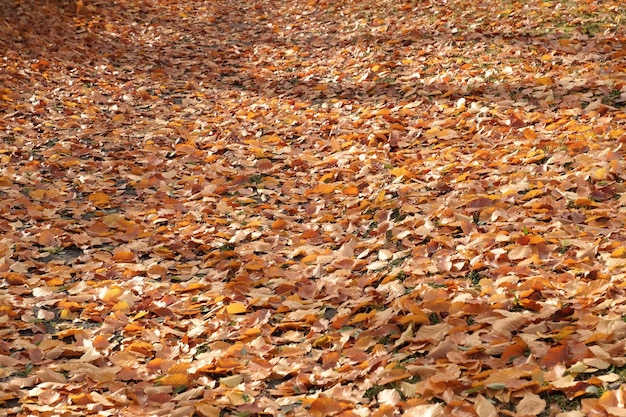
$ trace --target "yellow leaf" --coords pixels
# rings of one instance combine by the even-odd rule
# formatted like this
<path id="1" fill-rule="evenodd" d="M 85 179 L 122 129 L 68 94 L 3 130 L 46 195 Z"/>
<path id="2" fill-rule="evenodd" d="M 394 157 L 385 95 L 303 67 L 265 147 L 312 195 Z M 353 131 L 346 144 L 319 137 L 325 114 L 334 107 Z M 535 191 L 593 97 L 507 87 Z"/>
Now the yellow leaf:
<path id="1" fill-rule="evenodd" d="M 455 181 L 458 182 L 462 182 L 464 181 L 468 178 L 469 174 L 470 173 L 466 172 L 456 177 Z"/>
<path id="2" fill-rule="evenodd" d="M 606 168 L 605 167 L 601 167 L 596 169 L 591 172 L 591 176 L 594 180 L 599 181 L 603 181 L 607 179 L 608 177 L 608 173 Z"/>
<path id="3" fill-rule="evenodd" d="M 323 346 L 331 342 L 332 342 L 333 338 L 328 335 L 325 335 L 319 338 L 314 341 L 313 346 L 318 347 Z"/>
<path id="4" fill-rule="evenodd" d="M 408 171 L 403 167 L 398 167 L 389 171 L 389 173 L 393 175 L 397 178 L 405 176 L 408 176 Z"/>
<path id="5" fill-rule="evenodd" d="M 139 312 L 134 316 L 133 315 L 133 320 L 137 320 L 147 315 L 148 313 L 147 311 L 143 310 Z"/>
<path id="6" fill-rule="evenodd" d="M 316 194 L 328 194 L 332 193 L 335 189 L 335 185 L 322 183 L 317 185 L 311 190 L 311 193 Z"/>
<path id="7" fill-rule="evenodd" d="M 611 254 L 610 256 L 613 258 L 621 258 L 626 257 L 626 247 L 624 246 L 620 246 L 614 250 Z"/>
<path id="8" fill-rule="evenodd" d="M 189 363 L 181 362 L 180 363 L 176 363 L 171 366 L 167 371 L 168 374 L 183 374 L 187 373 L 188 368 L 189 369 L 190 365 Z"/>
<path id="9" fill-rule="evenodd" d="M 348 323 L 350 325 L 362 322 L 367 320 L 375 316 L 377 311 L 373 310 L 367 313 L 359 313 L 354 316 Z"/>
<path id="10" fill-rule="evenodd" d="M 235 375 L 233 375 L 225 377 L 218 379 L 221 384 L 226 386 L 232 388 L 240 384 L 243 380 L 243 376 L 239 374 Z"/>
<path id="11" fill-rule="evenodd" d="M 127 301 L 119 301 L 110 309 L 113 311 L 121 311 L 129 309 L 130 307 Z"/>
<path id="12" fill-rule="evenodd" d="M 71 394 L 69 395 L 69 399 L 72 404 L 81 405 L 85 405 L 90 404 L 94 402 L 93 400 L 88 393 L 80 393 L 78 394 Z"/>
<path id="13" fill-rule="evenodd" d="M 122 294 L 123 293 L 123 289 L 119 287 L 115 286 L 108 289 L 105 289 L 103 293 L 102 292 L 100 297 L 104 302 L 109 303 L 116 303 L 118 299 Z"/>
<path id="14" fill-rule="evenodd" d="M 248 271 L 259 271 L 264 269 L 265 268 L 265 264 L 262 262 L 252 262 L 247 264 L 243 267 Z"/>
<path id="15" fill-rule="evenodd" d="M 78 313 L 70 311 L 69 309 L 62 309 L 59 314 L 60 318 L 64 320 L 73 320 L 77 318 L 78 318 Z"/>
<path id="16" fill-rule="evenodd" d="M 233 303 L 232 303 L 227 306 L 226 307 L 226 311 L 230 314 L 238 314 L 245 313 L 247 309 L 246 310 L 246 306 L 242 303 L 237 302 Z"/>
<path id="17" fill-rule="evenodd" d="M 318 254 L 314 253 L 306 256 L 301 259 L 301 262 L 305 264 L 310 264 L 316 261 Z"/>
<path id="18" fill-rule="evenodd" d="M 256 328 L 250 328 L 246 330 L 243 334 L 243 335 L 248 336 L 255 336 L 260 334 L 262 329 L 254 327 Z"/>
<path id="19" fill-rule="evenodd" d="M 29 196 L 34 200 L 37 201 L 44 199 L 46 191 L 47 190 L 40 189 L 36 189 L 29 192 Z"/>
<path id="20" fill-rule="evenodd" d="M 190 382 L 188 374 L 173 374 L 171 375 L 167 375 L 158 381 L 163 385 L 176 386 L 189 385 Z"/>
<path id="21" fill-rule="evenodd" d="M 523 196 L 523 199 L 526 200 L 530 200 L 536 197 L 544 194 L 544 191 L 540 189 L 535 189 L 531 190 Z"/>

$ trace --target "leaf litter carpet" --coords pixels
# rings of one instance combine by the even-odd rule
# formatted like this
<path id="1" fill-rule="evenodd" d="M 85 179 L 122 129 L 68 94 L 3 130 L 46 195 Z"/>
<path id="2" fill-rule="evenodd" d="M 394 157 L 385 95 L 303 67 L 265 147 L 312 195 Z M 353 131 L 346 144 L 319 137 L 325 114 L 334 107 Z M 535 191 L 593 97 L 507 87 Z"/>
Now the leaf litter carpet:
<path id="1" fill-rule="evenodd" d="M 4 0 L 0 10 L 0 407 L 9 416 L 480 416 L 624 416 L 626 380 L 626 247 L 625 216 L 626 67 L 625 6 L 619 1 L 500 1 L 363 1 L 83 1 Z"/>

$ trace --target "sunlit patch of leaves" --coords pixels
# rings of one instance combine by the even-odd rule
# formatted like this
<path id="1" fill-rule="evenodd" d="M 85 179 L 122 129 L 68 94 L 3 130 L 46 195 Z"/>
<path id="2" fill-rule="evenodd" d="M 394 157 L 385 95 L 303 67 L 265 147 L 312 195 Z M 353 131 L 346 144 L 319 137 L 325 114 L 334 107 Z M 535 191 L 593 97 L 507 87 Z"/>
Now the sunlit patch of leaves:
<path id="1" fill-rule="evenodd" d="M 49 1 L 28 9 L 23 1 L 2 18 L 0 77 L 0 240 L 0 319 L 4 327 L 2 382 L 12 396 L 1 401 L 23 414 L 58 412 L 87 413 L 103 408 L 114 414 L 130 399 L 153 398 L 142 405 L 151 414 L 193 409 L 199 415 L 331 415 L 352 410 L 371 415 L 382 390 L 400 390 L 404 381 L 378 385 L 375 379 L 386 373 L 424 371 L 424 384 L 415 384 L 419 401 L 440 404 L 442 416 L 456 412 L 428 374 L 464 380 L 476 388 L 453 392 L 453 403 L 494 407 L 483 415 L 516 414 L 522 393 L 499 381 L 484 382 L 492 375 L 514 375 L 529 352 L 543 352 L 532 374 L 537 382 L 569 361 L 589 361 L 596 347 L 615 350 L 611 333 L 600 343 L 589 339 L 597 323 L 621 331 L 623 299 L 620 289 L 626 252 L 620 233 L 624 173 L 621 62 L 626 55 L 619 32 L 625 9 L 620 2 L 502 1 L 496 13 L 482 3 L 452 0 L 424 5 L 413 2 L 208 2 L 125 3 L 124 7 L 95 0 L 78 13 Z M 589 409 L 601 416 L 626 377 L 621 366 L 574 374 L 575 383 L 593 381 L 585 394 L 562 393 L 547 382 L 537 390 L 548 405 L 542 415 Z M 409 398 L 400 395 L 401 403 L 385 405 L 385 413 L 408 413 Z M 151 24 L 148 31 L 138 30 L 137 16 Z M 466 360 L 484 362 L 467 368 Z M 598 384 L 601 375 L 613 382 Z"/>

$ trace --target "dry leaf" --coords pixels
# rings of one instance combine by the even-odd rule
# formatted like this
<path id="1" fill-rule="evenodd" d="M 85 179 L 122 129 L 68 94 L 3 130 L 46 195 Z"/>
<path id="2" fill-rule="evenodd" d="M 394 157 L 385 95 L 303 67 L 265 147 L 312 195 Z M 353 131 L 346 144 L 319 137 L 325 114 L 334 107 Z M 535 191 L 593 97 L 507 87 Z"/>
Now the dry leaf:
<path id="1" fill-rule="evenodd" d="M 498 415 L 497 411 L 494 405 L 486 398 L 483 395 L 479 394 L 476 399 L 475 403 L 474 408 L 476 412 L 479 417 L 497 417 Z"/>
<path id="2" fill-rule="evenodd" d="M 536 416 L 545 410 L 546 406 L 546 401 L 539 396 L 531 392 L 527 392 L 516 407 L 516 411 L 519 416 Z"/>

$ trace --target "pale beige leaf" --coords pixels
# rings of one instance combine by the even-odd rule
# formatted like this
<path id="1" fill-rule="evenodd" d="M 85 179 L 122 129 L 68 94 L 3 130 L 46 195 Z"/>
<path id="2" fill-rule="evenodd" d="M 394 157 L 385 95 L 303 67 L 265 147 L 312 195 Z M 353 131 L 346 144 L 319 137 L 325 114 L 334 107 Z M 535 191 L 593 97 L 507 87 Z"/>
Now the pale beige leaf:
<path id="1" fill-rule="evenodd" d="M 535 416 L 540 414 L 545 409 L 546 405 L 546 401 L 539 396 L 531 392 L 527 392 L 517 406 L 516 410 L 519 416 Z"/>
<path id="2" fill-rule="evenodd" d="M 386 405 L 390 405 L 394 406 L 402 400 L 399 392 L 395 389 L 384 389 L 378 394 L 377 399 L 380 404 Z"/>
<path id="3" fill-rule="evenodd" d="M 442 404 L 423 404 L 417 406 L 406 409 L 404 415 L 408 416 L 431 417 L 444 417 L 444 412 Z"/>
<path id="4" fill-rule="evenodd" d="M 476 399 L 474 406 L 474 408 L 478 416 L 479 417 L 498 417 L 497 411 L 494 405 L 486 398 L 482 395 L 479 394 Z"/>
<path id="5" fill-rule="evenodd" d="M 421 326 L 413 338 L 418 341 L 426 341 L 437 342 L 441 341 L 445 337 L 452 326 L 445 323 L 440 323 L 438 324 L 425 326 Z"/>

